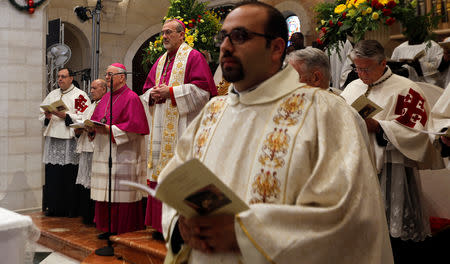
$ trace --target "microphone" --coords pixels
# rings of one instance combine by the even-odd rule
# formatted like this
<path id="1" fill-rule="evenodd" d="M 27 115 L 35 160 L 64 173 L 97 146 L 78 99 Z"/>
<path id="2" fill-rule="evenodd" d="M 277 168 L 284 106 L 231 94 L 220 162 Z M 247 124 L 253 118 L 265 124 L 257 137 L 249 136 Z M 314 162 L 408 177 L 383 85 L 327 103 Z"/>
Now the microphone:
<path id="1" fill-rule="evenodd" d="M 133 72 L 121 72 L 117 73 L 112 73 L 111 76 L 123 74 L 128 75 L 129 74 L 133 74 Z"/>

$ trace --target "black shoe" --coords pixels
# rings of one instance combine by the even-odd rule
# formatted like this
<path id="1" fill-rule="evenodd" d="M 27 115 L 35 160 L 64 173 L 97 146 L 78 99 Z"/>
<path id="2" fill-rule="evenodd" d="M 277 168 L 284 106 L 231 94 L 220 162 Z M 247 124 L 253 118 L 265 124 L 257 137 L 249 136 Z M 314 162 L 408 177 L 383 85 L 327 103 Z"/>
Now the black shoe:
<path id="1" fill-rule="evenodd" d="M 162 233 L 158 231 L 153 231 L 152 235 L 152 239 L 159 241 L 165 241 L 164 237 Z"/>
<path id="2" fill-rule="evenodd" d="M 117 235 L 117 233 L 112 233 L 106 232 L 101 234 L 100 234 L 96 237 L 99 237 L 97 238 L 101 240 L 105 240 L 109 239 L 109 237 L 113 235 Z"/>

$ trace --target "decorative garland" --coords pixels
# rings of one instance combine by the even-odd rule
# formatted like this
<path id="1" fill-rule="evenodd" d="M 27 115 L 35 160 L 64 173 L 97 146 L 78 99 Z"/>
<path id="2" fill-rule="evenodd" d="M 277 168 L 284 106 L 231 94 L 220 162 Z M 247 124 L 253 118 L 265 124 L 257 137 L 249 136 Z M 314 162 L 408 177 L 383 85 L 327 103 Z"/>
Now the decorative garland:
<path id="1" fill-rule="evenodd" d="M 47 0 L 36 0 L 38 1 L 30 0 L 25 1 L 28 3 L 25 5 L 21 5 L 16 2 L 18 0 L 9 0 L 10 3 L 16 8 L 21 11 L 27 10 L 29 14 L 33 14 L 36 8 L 46 1 Z"/>

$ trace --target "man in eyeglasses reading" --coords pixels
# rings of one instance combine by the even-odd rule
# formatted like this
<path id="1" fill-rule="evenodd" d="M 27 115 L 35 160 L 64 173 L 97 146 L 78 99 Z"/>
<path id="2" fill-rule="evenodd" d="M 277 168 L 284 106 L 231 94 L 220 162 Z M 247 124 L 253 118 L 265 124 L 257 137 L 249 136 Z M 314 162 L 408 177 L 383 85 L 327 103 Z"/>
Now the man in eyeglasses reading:
<path id="1" fill-rule="evenodd" d="M 44 146 L 43 162 L 45 163 L 45 183 L 43 193 L 43 210 L 47 216 L 63 216 L 76 217 L 78 213 L 78 206 L 76 186 L 76 180 L 78 168 L 79 156 L 76 152 L 77 141 L 76 140 L 74 130 L 70 128 L 70 124 L 80 121 L 83 113 L 91 103 L 89 98 L 85 92 L 77 88 L 72 84 L 73 80 L 73 72 L 67 68 L 63 68 L 58 71 L 57 79 L 59 88 L 50 92 L 43 101 L 41 105 L 48 105 L 60 100 L 62 100 L 67 107 L 67 111 L 57 111 L 48 112 L 41 109 L 40 119 L 43 123 L 45 128 L 44 135 L 45 139 Z"/>
<path id="2" fill-rule="evenodd" d="M 142 98 L 145 103 L 145 107 L 149 114 L 150 133 L 148 151 L 148 167 L 147 174 L 150 179 L 150 187 L 155 189 L 158 175 L 173 155 L 178 139 L 189 124 L 197 115 L 210 98 L 217 95 L 217 90 L 207 62 L 202 54 L 185 43 L 185 25 L 181 20 L 171 19 L 165 22 L 161 31 L 164 47 L 167 51 L 154 64 L 143 87 L 144 94 Z M 145 224 L 161 232 L 161 202 L 149 196 L 147 206 Z"/>
<path id="3" fill-rule="evenodd" d="M 358 125 L 345 102 L 327 91 L 298 82 L 298 73 L 290 66 L 282 69 L 288 33 L 283 15 L 272 6 L 259 2 L 251 2 L 237 6 L 225 19 L 222 30 L 216 39 L 220 46 L 220 62 L 225 80 L 232 82 L 228 96 L 213 98 L 180 138 L 175 155 L 159 176 L 161 181 L 171 171 L 185 161 L 195 158 L 199 159 L 244 201 L 248 204 L 250 209 L 237 214 L 210 214 L 189 218 L 179 216 L 172 210 L 164 205 L 164 234 L 170 239 L 167 262 L 174 257 L 178 257 L 177 263 L 183 263 L 183 256 L 188 256 L 188 263 L 392 263 L 386 221 L 374 167 Z"/>
<path id="4" fill-rule="evenodd" d="M 430 167 L 434 157 L 438 156 L 431 144 L 427 134 L 419 132 L 418 130 L 430 130 L 430 107 L 422 90 L 417 84 L 406 78 L 392 73 L 391 69 L 387 66 L 383 47 L 377 40 L 363 40 L 356 44 L 350 55 L 355 65 L 359 78 L 349 84 L 341 94 L 346 100 L 348 104 L 352 104 L 362 93 L 369 99 L 384 109 L 373 117 L 365 119 L 371 142 L 375 151 L 376 163 L 386 209 L 386 216 L 388 220 L 395 263 L 404 263 L 408 259 L 414 259 L 419 262 L 422 252 L 419 245 L 414 246 L 412 241 L 423 241 L 430 233 L 430 226 L 423 207 L 420 180 L 418 176 L 418 166 L 420 162 L 424 168 Z"/>

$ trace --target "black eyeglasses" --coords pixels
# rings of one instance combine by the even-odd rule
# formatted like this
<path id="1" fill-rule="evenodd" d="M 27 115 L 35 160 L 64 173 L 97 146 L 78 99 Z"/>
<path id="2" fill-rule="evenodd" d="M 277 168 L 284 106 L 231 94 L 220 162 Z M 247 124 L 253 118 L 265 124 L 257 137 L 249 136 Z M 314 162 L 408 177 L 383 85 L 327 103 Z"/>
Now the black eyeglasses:
<path id="1" fill-rule="evenodd" d="M 220 46 L 226 38 L 227 37 L 229 37 L 231 44 L 242 44 L 249 40 L 255 36 L 259 36 L 271 40 L 275 39 L 276 37 L 269 35 L 264 34 L 251 31 L 248 30 L 244 28 L 236 28 L 232 30 L 231 29 L 230 33 L 226 33 L 225 31 L 221 31 L 215 36 L 214 40 L 216 45 Z"/>

